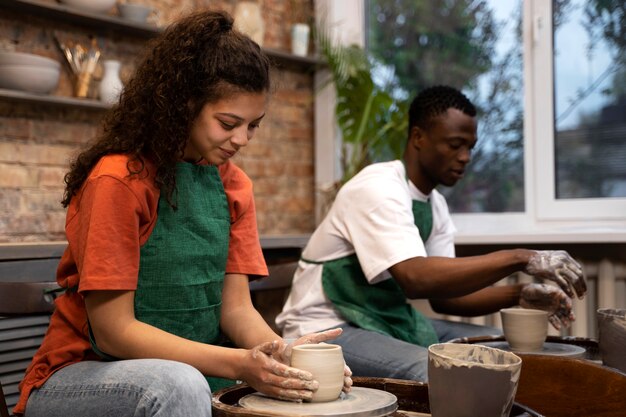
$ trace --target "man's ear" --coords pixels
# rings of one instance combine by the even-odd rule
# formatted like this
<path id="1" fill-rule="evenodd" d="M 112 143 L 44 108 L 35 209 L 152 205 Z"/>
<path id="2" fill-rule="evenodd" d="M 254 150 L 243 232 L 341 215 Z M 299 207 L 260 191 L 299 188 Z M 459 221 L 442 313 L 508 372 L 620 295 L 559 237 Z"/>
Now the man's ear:
<path id="1" fill-rule="evenodd" d="M 417 149 L 419 150 L 424 145 L 425 137 L 425 133 L 421 128 L 417 126 L 413 126 L 410 131 L 410 135 L 409 140 L 412 146 Z"/>

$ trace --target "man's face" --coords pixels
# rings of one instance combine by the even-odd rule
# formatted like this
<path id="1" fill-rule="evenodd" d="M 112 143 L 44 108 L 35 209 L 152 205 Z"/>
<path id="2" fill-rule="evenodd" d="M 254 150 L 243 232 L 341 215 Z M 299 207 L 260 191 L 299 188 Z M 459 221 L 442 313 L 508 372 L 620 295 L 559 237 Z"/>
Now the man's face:
<path id="1" fill-rule="evenodd" d="M 419 141 L 419 150 L 418 157 L 421 172 L 435 185 L 440 184 L 447 186 L 452 186 L 463 177 L 466 165 L 471 161 L 471 153 L 477 141 L 477 126 L 476 119 L 454 108 L 450 108 L 444 113 L 436 117 L 428 130 L 422 132 L 422 136 Z"/>

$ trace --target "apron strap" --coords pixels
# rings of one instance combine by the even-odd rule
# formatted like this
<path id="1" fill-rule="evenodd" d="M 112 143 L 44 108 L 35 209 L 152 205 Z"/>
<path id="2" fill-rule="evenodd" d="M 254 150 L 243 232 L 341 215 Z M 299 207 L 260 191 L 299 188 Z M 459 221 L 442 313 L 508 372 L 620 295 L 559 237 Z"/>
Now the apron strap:
<path id="1" fill-rule="evenodd" d="M 425 202 L 417 200 L 412 200 L 412 210 L 414 218 L 414 222 L 419 231 L 420 236 L 423 242 L 425 243 L 431 235 L 433 227 L 433 220 L 432 207 L 429 200 Z"/>

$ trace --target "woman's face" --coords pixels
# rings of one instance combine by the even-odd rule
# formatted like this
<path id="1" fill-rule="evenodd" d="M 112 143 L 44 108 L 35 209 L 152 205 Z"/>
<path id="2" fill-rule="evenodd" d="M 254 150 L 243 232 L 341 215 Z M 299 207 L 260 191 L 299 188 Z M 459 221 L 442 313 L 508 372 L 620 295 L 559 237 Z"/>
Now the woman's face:
<path id="1" fill-rule="evenodd" d="M 197 161 L 201 157 L 213 165 L 223 164 L 233 156 L 253 138 L 265 114 L 267 98 L 267 93 L 244 93 L 236 94 L 215 103 L 206 104 L 192 124 L 189 139 L 185 149 L 183 159 L 190 162 Z"/>

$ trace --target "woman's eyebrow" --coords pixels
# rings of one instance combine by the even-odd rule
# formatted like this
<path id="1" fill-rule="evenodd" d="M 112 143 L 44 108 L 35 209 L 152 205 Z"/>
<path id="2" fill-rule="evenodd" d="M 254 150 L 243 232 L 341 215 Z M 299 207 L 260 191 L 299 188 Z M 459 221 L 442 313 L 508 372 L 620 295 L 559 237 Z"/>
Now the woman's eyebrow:
<path id="1" fill-rule="evenodd" d="M 244 119 L 241 117 L 235 114 L 224 112 L 222 113 L 217 113 L 217 115 L 221 116 L 225 116 L 233 118 L 239 121 L 243 121 Z"/>
<path id="2" fill-rule="evenodd" d="M 235 119 L 239 121 L 244 121 L 244 118 L 241 117 L 235 114 L 231 113 L 223 112 L 225 113 L 217 113 L 217 115 L 230 117 Z M 259 117 L 253 120 L 256 121 L 260 120 L 264 118 L 266 114 L 264 113 Z"/>

